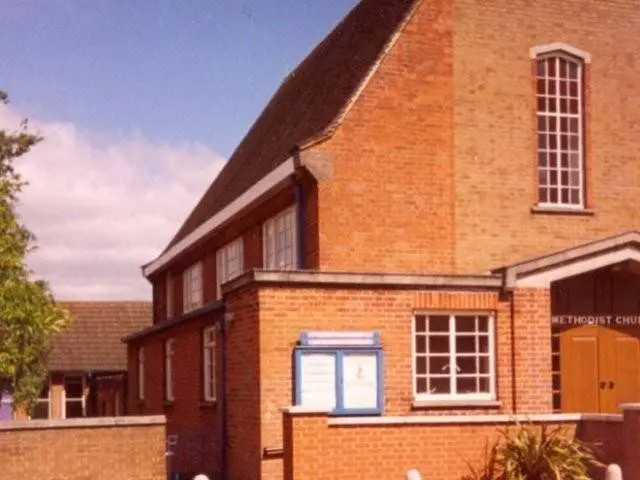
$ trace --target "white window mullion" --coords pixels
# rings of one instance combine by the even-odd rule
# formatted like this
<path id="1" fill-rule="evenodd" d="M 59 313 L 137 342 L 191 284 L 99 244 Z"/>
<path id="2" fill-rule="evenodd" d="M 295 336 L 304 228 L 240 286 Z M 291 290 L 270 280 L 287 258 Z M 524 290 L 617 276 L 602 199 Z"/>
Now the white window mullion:
<path id="1" fill-rule="evenodd" d="M 456 341 L 455 320 L 455 316 L 451 315 L 449 318 L 449 350 L 450 356 L 449 360 L 450 366 L 450 395 L 457 395 L 457 372 L 456 365 L 457 367 L 456 356 Z"/>
<path id="2" fill-rule="evenodd" d="M 497 360 L 495 354 L 495 321 L 493 315 L 489 315 L 487 318 L 488 326 L 488 351 L 489 359 L 488 357 L 489 367 L 489 385 L 490 393 L 492 398 L 496 398 L 496 364 Z"/>

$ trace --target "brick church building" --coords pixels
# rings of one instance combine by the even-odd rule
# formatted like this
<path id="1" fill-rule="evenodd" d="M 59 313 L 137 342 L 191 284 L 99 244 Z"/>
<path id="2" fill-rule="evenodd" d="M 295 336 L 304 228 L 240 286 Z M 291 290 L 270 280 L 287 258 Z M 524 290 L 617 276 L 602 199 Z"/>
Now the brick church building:
<path id="1" fill-rule="evenodd" d="M 543 422 L 570 422 L 580 414 L 616 415 L 624 403 L 640 401 L 640 149 L 640 10 L 633 2 L 430 0 L 362 0 L 284 81 L 169 244 L 142 272 L 153 285 L 154 325 L 127 338 L 129 357 L 129 412 L 167 415 L 169 465 L 175 472 L 222 472 L 232 479 L 402 478 L 404 468 L 419 466 L 437 479 L 459 478 L 469 457 L 476 459 L 485 430 L 505 416 L 526 415 Z M 388 425 L 374 435 L 367 425 Z"/>

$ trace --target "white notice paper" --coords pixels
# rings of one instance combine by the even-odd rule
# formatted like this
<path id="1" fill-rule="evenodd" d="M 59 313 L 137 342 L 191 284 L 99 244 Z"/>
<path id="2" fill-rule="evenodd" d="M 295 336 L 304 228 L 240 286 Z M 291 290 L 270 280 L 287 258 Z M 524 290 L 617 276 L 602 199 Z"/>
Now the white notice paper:
<path id="1" fill-rule="evenodd" d="M 332 410 L 336 407 L 336 382 L 335 374 L 336 370 L 335 359 L 335 355 L 331 354 L 311 353 L 306 354 L 302 353 L 300 361 L 300 405 L 304 407 Z"/>
<path id="2" fill-rule="evenodd" d="M 377 384 L 377 355 L 374 353 L 359 353 L 357 354 L 344 354 L 344 361 L 343 369 L 344 381 L 344 409 L 373 409 L 377 408 L 378 385 Z"/>

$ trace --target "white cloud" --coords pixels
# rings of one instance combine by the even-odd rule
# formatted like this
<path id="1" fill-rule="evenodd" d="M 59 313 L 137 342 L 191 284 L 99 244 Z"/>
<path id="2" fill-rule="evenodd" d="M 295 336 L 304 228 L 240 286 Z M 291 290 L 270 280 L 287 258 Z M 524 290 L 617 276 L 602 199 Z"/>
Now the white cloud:
<path id="1" fill-rule="evenodd" d="M 166 245 L 224 163 L 224 159 L 208 147 L 198 144 L 174 145 L 159 145 L 135 135 L 125 139 L 115 139 L 80 131 L 72 123 L 40 121 L 29 119 L 30 130 L 41 134 L 46 138 L 30 152 L 16 161 L 18 169 L 29 183 L 22 194 L 19 211 L 25 223 L 36 235 L 38 248 L 29 256 L 28 263 L 37 276 L 49 281 L 58 300 L 81 299 L 87 300 L 110 299 L 151 299 L 150 285 L 141 275 L 140 266 L 155 258 Z M 15 129 L 23 116 L 10 107 L 0 107 L 0 128 Z"/>

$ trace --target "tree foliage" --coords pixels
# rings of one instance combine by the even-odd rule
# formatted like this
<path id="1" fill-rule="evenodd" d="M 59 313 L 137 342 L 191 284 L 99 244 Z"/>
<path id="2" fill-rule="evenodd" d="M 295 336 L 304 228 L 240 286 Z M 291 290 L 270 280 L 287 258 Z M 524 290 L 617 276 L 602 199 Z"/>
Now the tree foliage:
<path id="1" fill-rule="evenodd" d="M 16 210 L 19 195 L 26 183 L 15 167 L 14 162 L 42 140 L 40 136 L 29 133 L 27 122 L 23 121 L 15 131 L 0 130 L 0 391 L 8 391 L 13 394 L 14 406 L 29 409 L 37 398 L 47 373 L 47 360 L 53 337 L 68 325 L 69 319 L 67 312 L 57 304 L 46 282 L 33 279 L 25 261 L 27 255 L 34 247 L 35 237 L 22 222 Z M 0 91 L 0 109 L 9 101 L 5 92 Z"/>

